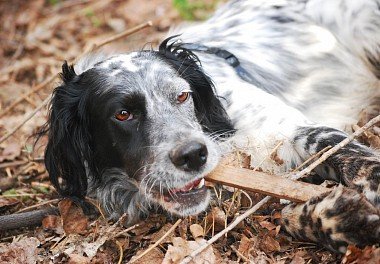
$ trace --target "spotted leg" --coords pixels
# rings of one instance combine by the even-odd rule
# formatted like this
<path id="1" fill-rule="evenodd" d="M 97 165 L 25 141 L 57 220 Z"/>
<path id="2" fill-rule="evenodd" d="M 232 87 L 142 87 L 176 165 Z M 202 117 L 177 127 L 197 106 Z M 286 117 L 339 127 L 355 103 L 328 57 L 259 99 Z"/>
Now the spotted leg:
<path id="1" fill-rule="evenodd" d="M 318 175 L 324 179 L 334 180 L 343 184 L 334 190 L 314 198 L 303 204 L 291 204 L 283 209 L 283 224 L 287 231 L 297 238 L 318 242 L 332 250 L 345 252 L 347 244 L 355 244 L 361 246 L 375 244 L 380 242 L 380 159 L 374 151 L 354 141 L 342 148 L 326 160 L 323 164 L 316 168 Z M 333 146 L 345 139 L 346 134 L 338 130 L 325 127 L 303 127 L 298 129 L 293 141 L 296 150 L 303 159 L 307 158 L 328 146 Z"/>

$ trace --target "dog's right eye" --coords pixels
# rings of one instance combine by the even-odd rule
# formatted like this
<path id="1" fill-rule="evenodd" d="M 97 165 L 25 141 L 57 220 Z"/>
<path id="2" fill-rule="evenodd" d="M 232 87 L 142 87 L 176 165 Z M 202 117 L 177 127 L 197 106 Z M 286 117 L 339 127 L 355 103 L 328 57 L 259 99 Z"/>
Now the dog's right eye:
<path id="1" fill-rule="evenodd" d="M 115 118 L 120 121 L 132 120 L 133 118 L 133 114 L 130 112 L 126 110 L 121 110 L 121 111 L 115 114 Z"/>

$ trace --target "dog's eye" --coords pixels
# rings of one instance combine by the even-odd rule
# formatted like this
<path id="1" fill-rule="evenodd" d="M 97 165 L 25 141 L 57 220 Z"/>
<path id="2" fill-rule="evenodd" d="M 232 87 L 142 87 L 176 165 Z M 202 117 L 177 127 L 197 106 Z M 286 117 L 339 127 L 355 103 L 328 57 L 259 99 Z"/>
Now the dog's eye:
<path id="1" fill-rule="evenodd" d="M 177 96 L 177 102 L 179 103 L 183 103 L 188 100 L 188 99 L 190 96 L 191 92 L 189 91 L 184 91 L 180 92 Z"/>
<path id="2" fill-rule="evenodd" d="M 120 121 L 124 121 L 133 119 L 133 114 L 130 112 L 126 110 L 121 110 L 121 111 L 115 114 L 115 118 Z"/>

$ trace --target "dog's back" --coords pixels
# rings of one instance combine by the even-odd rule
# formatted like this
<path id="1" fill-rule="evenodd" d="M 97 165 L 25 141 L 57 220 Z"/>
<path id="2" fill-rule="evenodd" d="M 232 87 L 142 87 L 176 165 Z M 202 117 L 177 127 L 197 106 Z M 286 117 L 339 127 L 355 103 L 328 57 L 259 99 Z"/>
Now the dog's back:
<path id="1" fill-rule="evenodd" d="M 234 54 L 253 78 L 256 86 L 280 98 L 289 105 L 303 112 L 310 120 L 336 128 L 343 129 L 357 121 L 359 112 L 376 101 L 380 94 L 380 0 L 367 0 L 359 1 L 353 0 L 265 1 L 241 1 L 237 0 L 228 3 L 206 22 L 199 25 L 176 29 L 184 42 L 199 43 L 208 46 L 222 48 Z M 216 58 L 199 54 L 212 78 L 224 78 L 220 67 L 214 62 Z"/>

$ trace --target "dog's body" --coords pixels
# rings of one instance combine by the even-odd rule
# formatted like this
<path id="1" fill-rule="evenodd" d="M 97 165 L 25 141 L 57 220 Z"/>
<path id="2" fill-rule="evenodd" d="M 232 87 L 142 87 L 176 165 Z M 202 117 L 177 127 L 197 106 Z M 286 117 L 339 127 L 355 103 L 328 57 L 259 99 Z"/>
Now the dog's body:
<path id="1" fill-rule="evenodd" d="M 251 154 L 253 166 L 259 165 L 266 170 L 281 172 L 294 168 L 323 148 L 337 144 L 347 136 L 342 130 L 356 122 L 360 111 L 373 103 L 380 95 L 380 0 L 300 0 L 264 1 L 232 1 L 219 10 L 209 21 L 177 31 L 182 35 L 162 42 L 159 51 L 142 51 L 79 63 L 75 68 L 63 65 L 63 84 L 55 90 L 49 124 L 49 142 L 46 152 L 46 164 L 53 183 L 62 194 L 81 197 L 86 195 L 88 185 L 91 193 L 97 197 L 108 214 L 116 218 L 126 211 L 131 221 L 148 212 L 150 207 L 159 205 L 171 213 L 182 215 L 198 214 L 207 207 L 210 196 L 201 179 L 217 165 L 219 158 L 233 148 Z M 331 192 L 300 205 L 289 205 L 283 211 L 283 223 L 286 229 L 297 238 L 319 242 L 332 249 L 343 251 L 348 243 L 362 245 L 379 243 L 380 239 L 380 159 L 374 151 L 353 141 L 329 158 L 317 171 L 321 179 L 330 179 L 342 183 L 352 189 L 340 187 Z M 284 162 L 280 165 L 268 157 L 278 144 L 277 157 Z"/>

